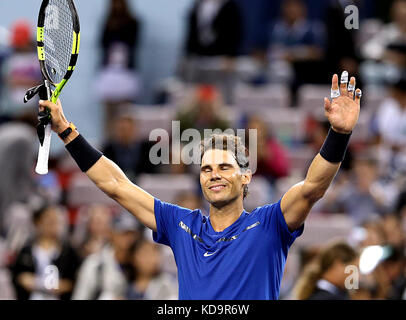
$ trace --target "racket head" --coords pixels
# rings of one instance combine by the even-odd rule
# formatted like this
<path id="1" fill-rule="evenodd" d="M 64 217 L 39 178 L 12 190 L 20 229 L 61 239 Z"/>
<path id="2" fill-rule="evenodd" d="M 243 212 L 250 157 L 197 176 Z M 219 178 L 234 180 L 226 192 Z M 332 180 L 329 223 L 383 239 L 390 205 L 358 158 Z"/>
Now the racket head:
<path id="1" fill-rule="evenodd" d="M 38 56 L 42 74 L 44 79 L 48 81 L 55 89 L 52 95 L 51 100 L 55 102 L 64 86 L 71 76 L 76 66 L 80 44 L 80 27 L 79 18 L 73 0 L 43 0 L 39 13 L 37 29 L 37 40 Z"/>

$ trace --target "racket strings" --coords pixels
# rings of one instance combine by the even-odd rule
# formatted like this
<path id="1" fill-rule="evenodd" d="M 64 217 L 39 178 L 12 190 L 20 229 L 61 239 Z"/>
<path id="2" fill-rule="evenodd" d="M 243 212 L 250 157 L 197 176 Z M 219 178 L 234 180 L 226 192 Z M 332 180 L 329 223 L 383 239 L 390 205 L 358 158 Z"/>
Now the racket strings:
<path id="1" fill-rule="evenodd" d="M 71 11 L 68 2 L 65 0 L 50 0 L 45 13 L 44 38 L 45 62 L 48 75 L 54 84 L 57 84 L 62 81 L 68 69 L 70 62 L 72 52 L 73 38 L 73 20 Z"/>

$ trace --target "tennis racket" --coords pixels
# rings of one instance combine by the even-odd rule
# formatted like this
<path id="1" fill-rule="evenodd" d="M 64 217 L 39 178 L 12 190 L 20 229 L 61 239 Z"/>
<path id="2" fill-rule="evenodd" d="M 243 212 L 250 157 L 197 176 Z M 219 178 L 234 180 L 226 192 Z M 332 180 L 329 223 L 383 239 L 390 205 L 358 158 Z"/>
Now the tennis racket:
<path id="1" fill-rule="evenodd" d="M 37 34 L 37 48 L 39 61 L 44 83 L 42 88 L 39 93 L 41 100 L 49 100 L 56 103 L 61 92 L 72 75 L 76 65 L 78 57 L 80 42 L 80 27 L 79 18 L 73 0 L 43 0 L 41 6 L 38 19 Z M 51 131 L 50 114 L 47 109 L 39 118 L 43 126 L 39 130 L 46 130 L 41 133 L 39 131 L 40 144 L 37 163 L 35 171 L 39 174 L 48 174 L 48 163 L 51 139 Z"/>

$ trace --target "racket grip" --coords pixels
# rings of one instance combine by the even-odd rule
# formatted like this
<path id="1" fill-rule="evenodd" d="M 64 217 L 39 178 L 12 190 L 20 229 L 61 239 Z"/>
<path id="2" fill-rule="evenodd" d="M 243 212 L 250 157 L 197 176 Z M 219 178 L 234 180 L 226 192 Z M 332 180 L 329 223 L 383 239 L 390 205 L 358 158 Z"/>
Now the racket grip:
<path id="1" fill-rule="evenodd" d="M 51 124 L 48 124 L 45 128 L 45 135 L 43 144 L 39 146 L 39 150 L 36 168 L 35 167 L 35 172 L 38 174 L 44 175 L 48 173 L 48 162 L 50 149 L 51 137 Z"/>

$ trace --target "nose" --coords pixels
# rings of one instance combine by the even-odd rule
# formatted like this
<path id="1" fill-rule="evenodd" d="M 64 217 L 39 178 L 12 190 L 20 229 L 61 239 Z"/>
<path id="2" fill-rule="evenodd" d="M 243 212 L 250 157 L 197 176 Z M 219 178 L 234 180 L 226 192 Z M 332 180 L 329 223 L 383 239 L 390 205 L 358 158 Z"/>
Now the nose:
<path id="1" fill-rule="evenodd" d="M 218 169 L 213 169 L 211 173 L 211 175 L 210 180 L 213 181 L 221 179 L 221 176 L 217 170 Z"/>

